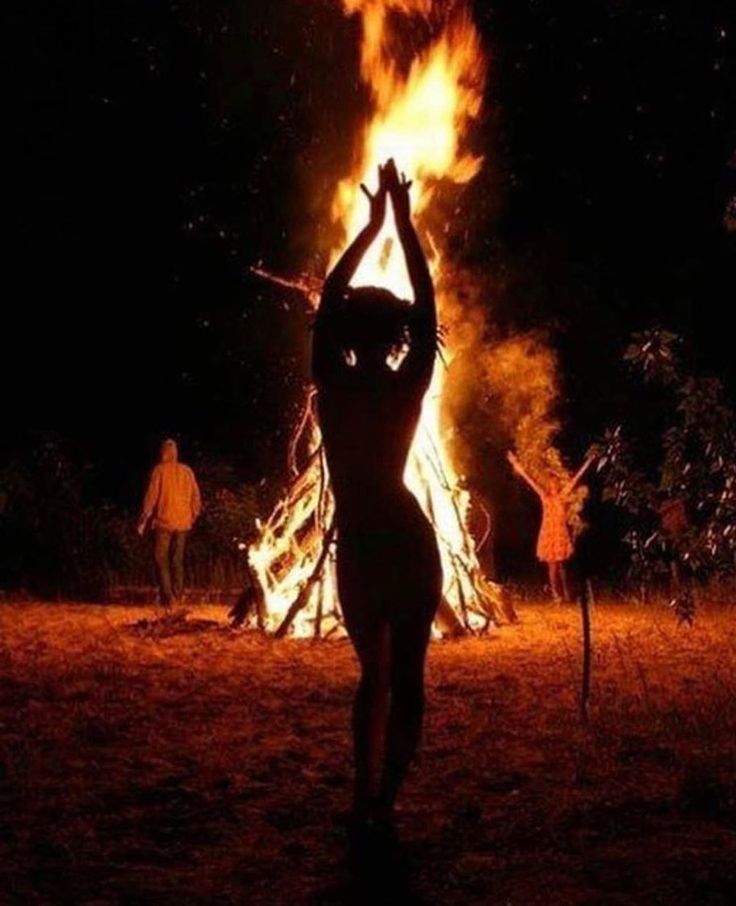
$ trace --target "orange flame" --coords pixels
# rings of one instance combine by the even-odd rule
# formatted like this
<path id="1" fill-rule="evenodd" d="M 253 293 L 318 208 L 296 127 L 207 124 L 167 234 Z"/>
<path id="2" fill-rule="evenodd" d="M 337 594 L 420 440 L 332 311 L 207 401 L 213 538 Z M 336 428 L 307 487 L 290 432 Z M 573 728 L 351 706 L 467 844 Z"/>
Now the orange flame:
<path id="1" fill-rule="evenodd" d="M 359 184 L 375 185 L 377 166 L 391 156 L 412 181 L 413 212 L 432 250 L 431 267 L 435 278 L 441 278 L 444 265 L 441 245 L 430 235 L 432 198 L 439 182 L 466 183 L 479 171 L 483 159 L 464 148 L 470 128 L 481 112 L 486 65 L 477 31 L 466 8 L 460 3 L 432 5 L 431 0 L 342 0 L 345 12 L 362 18 L 361 74 L 371 93 L 374 111 L 363 135 L 359 159 L 352 173 L 338 184 L 332 207 L 333 217 L 345 228 L 343 246 L 334 249 L 331 265 L 366 221 L 367 209 Z M 338 626 L 339 614 L 332 558 L 325 556 L 333 510 L 331 494 L 320 492 L 325 474 L 316 423 L 309 412 L 305 417 L 305 465 L 248 554 L 265 593 L 271 626 L 287 625 L 297 634 L 328 634 Z M 464 524 L 469 495 L 461 488 L 448 454 L 439 421 L 445 370 L 437 365 L 405 474 L 406 482 L 435 526 L 442 558 L 445 581 L 444 595 L 458 623 L 470 629 L 487 624 L 493 591 L 481 575 L 473 542 Z M 386 287 L 401 297 L 411 298 L 411 288 L 389 205 L 385 226 L 359 268 L 352 282 Z M 394 53 L 399 37 L 394 25 L 419 16 L 423 26 L 432 28 L 435 36 L 402 72 Z M 440 291 L 438 298 L 440 319 L 447 303 Z M 445 356 L 452 358 L 451 337 Z M 453 615 L 445 609 L 445 623 Z"/>
<path id="2" fill-rule="evenodd" d="M 406 76 L 400 75 L 388 52 L 391 35 L 387 28 L 386 13 L 392 8 L 407 12 L 426 12 L 431 5 L 425 0 L 396 0 L 378 4 L 369 0 L 343 0 L 348 11 L 359 9 L 363 15 L 362 74 L 371 91 L 376 111 L 365 131 L 362 155 L 356 171 L 339 183 L 333 203 L 333 217 L 344 225 L 347 238 L 355 235 L 366 221 L 365 201 L 359 190 L 360 182 L 374 185 L 377 166 L 392 157 L 413 182 L 413 209 L 415 218 L 421 216 L 429 207 L 438 180 L 466 183 L 479 171 L 483 159 L 459 148 L 472 122 L 480 114 L 484 81 L 485 63 L 476 29 L 466 11 L 461 9 L 444 27 L 433 43 L 413 61 Z M 392 214 L 389 210 L 383 232 L 366 256 L 354 280 L 358 285 L 370 282 L 385 286 L 402 297 L 408 297 L 411 292 L 401 253 L 397 246 Z M 335 259 L 343 249 L 335 249 Z"/>

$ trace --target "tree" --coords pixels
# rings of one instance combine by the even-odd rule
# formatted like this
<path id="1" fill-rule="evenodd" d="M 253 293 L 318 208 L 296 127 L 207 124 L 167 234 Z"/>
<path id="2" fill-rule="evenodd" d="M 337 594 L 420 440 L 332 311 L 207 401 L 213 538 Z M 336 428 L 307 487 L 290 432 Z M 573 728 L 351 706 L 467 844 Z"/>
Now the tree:
<path id="1" fill-rule="evenodd" d="M 624 357 L 638 378 L 661 391 L 663 421 L 657 458 L 647 460 L 643 447 L 620 426 L 607 432 L 600 446 L 600 468 L 604 478 L 604 497 L 630 514 L 631 528 L 625 539 L 631 550 L 632 573 L 645 582 L 663 574 L 672 575 L 674 590 L 671 602 L 680 619 L 691 622 L 694 610 L 691 583 L 682 578 L 697 577 L 702 579 L 733 574 L 736 560 L 736 421 L 720 380 L 714 377 L 688 374 L 682 365 L 680 338 L 661 328 L 634 334 Z"/>

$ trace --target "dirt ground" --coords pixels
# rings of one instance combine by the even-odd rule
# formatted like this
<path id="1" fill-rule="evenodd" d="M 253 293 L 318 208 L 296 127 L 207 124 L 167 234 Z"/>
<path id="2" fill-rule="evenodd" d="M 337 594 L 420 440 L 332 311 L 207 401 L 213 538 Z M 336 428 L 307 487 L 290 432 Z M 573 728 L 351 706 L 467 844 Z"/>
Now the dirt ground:
<path id="1" fill-rule="evenodd" d="M 152 608 L 25 604 L 0 606 L 0 899 L 4 903 L 115 904 L 202 904 L 399 903 L 598 906 L 621 904 L 724 906 L 736 898 L 736 652 L 733 642 L 736 608 L 701 609 L 693 628 L 680 628 L 664 606 L 600 605 L 594 609 L 593 702 L 587 729 L 578 718 L 579 616 L 575 609 L 536 604 L 521 608 L 522 623 L 481 639 L 432 644 L 428 669 L 428 712 L 422 760 L 405 789 L 400 816 L 401 848 L 390 871 L 348 863 L 343 815 L 350 789 L 349 709 L 356 668 L 348 642 L 279 642 L 225 628 L 223 607 L 195 607 L 172 634 L 136 628 L 137 621 L 155 616 Z"/>

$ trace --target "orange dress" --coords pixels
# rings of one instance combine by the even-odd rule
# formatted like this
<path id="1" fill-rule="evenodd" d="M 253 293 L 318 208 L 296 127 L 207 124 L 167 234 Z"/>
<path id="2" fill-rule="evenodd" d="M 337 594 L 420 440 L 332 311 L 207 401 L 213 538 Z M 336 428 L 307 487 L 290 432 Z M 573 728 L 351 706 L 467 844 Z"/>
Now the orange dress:
<path id="1" fill-rule="evenodd" d="M 537 558 L 544 562 L 562 562 L 570 559 L 574 550 L 567 520 L 566 505 L 566 494 L 561 494 L 541 495 L 541 501 L 543 509 L 542 520 L 537 546 Z"/>

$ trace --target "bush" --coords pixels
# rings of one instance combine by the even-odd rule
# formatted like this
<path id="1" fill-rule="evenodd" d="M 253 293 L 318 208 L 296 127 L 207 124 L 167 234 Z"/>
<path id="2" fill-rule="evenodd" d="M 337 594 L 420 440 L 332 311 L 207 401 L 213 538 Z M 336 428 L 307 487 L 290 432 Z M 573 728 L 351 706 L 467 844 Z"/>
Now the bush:
<path id="1" fill-rule="evenodd" d="M 681 342 L 677 336 L 664 330 L 651 330 L 634 335 L 624 357 L 638 378 L 660 391 L 662 422 L 658 458 L 652 459 L 642 445 L 620 426 L 608 432 L 601 443 L 601 470 L 605 480 L 604 497 L 628 513 L 631 527 L 626 539 L 631 551 L 632 574 L 641 581 L 671 574 L 714 580 L 734 574 L 736 559 L 736 420 L 718 378 L 686 374 L 679 353 Z M 687 589 L 672 601 L 686 619 L 691 618 L 692 603 Z"/>
<path id="2" fill-rule="evenodd" d="M 87 464 L 76 463 L 59 439 L 46 439 L 27 455 L 13 461 L 0 470 L 0 545 L 3 551 L 0 585 L 9 590 L 23 589 L 37 597 L 106 600 L 115 585 L 149 585 L 154 580 L 150 545 L 140 539 L 135 530 L 135 513 L 103 500 L 87 498 L 92 468 Z M 245 551 L 240 548 L 251 539 L 257 513 L 257 491 L 251 486 L 238 483 L 230 470 L 217 463 L 205 462 L 198 471 L 204 502 L 203 515 L 191 537 L 187 558 L 188 582 L 199 587 L 226 589 L 241 586 L 246 580 Z"/>

